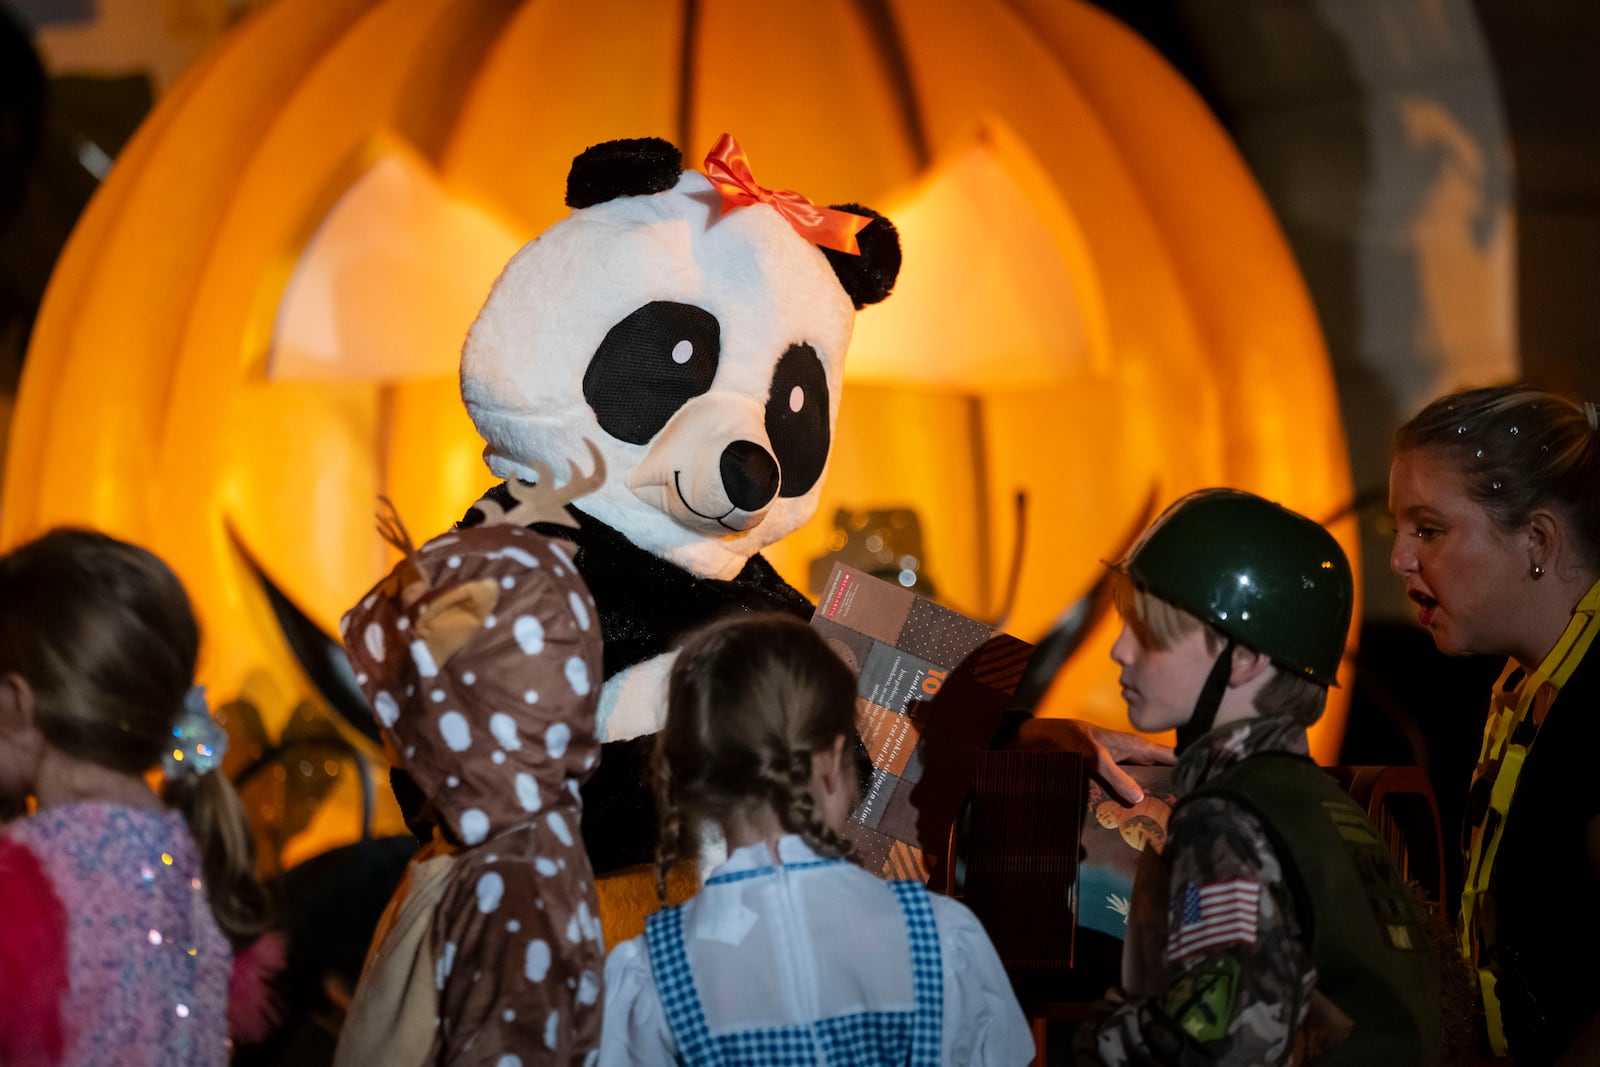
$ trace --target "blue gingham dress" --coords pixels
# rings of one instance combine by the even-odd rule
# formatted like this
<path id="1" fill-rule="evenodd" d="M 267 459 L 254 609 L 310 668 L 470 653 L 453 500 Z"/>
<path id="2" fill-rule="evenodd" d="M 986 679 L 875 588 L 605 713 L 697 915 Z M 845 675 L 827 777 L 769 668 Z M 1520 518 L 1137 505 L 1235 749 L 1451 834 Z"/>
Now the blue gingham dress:
<path id="1" fill-rule="evenodd" d="M 684 905 L 650 916 L 645 935 L 617 947 L 607 964 L 607 991 L 600 1057 L 601 1064 L 785 1065 L 887 1065 L 925 1067 L 952 1062 L 1022 1064 L 1032 1057 L 1031 1035 L 992 947 L 970 912 L 957 902 L 932 895 L 918 883 L 885 881 L 843 861 L 820 858 L 795 835 L 779 839 L 780 863 L 774 864 L 764 844 L 738 850 L 708 878 L 700 894 Z"/>

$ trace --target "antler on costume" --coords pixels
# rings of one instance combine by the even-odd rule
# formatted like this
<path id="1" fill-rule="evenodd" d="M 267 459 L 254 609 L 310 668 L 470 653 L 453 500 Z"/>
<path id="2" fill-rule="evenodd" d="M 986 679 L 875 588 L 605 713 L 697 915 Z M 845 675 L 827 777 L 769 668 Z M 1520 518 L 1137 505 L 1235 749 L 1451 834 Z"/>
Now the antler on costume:
<path id="1" fill-rule="evenodd" d="M 402 569 L 397 569 L 391 577 L 400 583 L 402 598 L 406 604 L 414 603 L 431 586 L 431 582 L 421 563 L 419 554 L 392 500 L 381 494 L 378 498 L 380 506 L 376 516 L 376 525 L 380 536 L 403 554 L 409 566 L 410 574 L 404 574 Z"/>
<path id="2" fill-rule="evenodd" d="M 529 464 L 538 475 L 538 481 L 532 485 L 513 478 L 506 482 L 507 491 L 518 503 L 508 510 L 487 496 L 477 502 L 476 508 L 484 514 L 484 524 L 509 523 L 523 526 L 538 522 L 574 527 L 579 525 L 564 508 L 567 504 L 598 489 L 604 484 L 606 471 L 603 457 L 594 442 L 585 437 L 584 441 L 593 462 L 593 470 L 587 475 L 582 475 L 576 461 L 569 463 L 569 477 L 564 485 L 557 487 L 553 470 L 536 459 L 530 459 Z"/>

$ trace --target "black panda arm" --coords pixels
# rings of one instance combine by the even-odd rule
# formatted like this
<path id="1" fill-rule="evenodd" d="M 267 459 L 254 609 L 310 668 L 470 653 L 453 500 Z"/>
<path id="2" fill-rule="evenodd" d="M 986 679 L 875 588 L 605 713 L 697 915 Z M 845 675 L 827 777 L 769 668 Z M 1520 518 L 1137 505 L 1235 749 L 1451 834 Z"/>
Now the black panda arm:
<path id="1" fill-rule="evenodd" d="M 658 814 L 651 782 L 655 734 L 602 744 L 601 759 L 595 772 L 581 788 L 583 800 L 582 835 L 595 875 L 654 861 L 658 830 Z"/>

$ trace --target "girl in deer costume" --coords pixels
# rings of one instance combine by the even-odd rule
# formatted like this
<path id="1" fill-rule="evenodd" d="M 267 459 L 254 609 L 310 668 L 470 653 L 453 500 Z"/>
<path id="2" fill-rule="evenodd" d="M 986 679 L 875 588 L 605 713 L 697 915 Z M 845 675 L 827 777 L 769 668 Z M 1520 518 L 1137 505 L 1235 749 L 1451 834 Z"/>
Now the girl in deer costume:
<path id="1" fill-rule="evenodd" d="M 593 877 L 580 837 L 578 789 L 598 761 L 595 715 L 601 676 L 601 641 L 593 601 L 562 545 L 525 527 L 532 522 L 564 522 L 563 504 L 604 478 L 597 458 L 596 472 L 589 479 L 572 478 L 558 494 L 549 470 L 540 470 L 539 487 L 510 482 L 514 506 L 480 503 L 489 522 L 444 534 L 415 549 L 391 510 L 379 527 L 406 556 L 343 620 L 346 647 L 396 763 L 424 794 L 435 837 L 415 857 L 379 927 L 340 1039 L 336 1062 L 347 1064 L 590 1063 L 598 1043 L 603 952 Z"/>

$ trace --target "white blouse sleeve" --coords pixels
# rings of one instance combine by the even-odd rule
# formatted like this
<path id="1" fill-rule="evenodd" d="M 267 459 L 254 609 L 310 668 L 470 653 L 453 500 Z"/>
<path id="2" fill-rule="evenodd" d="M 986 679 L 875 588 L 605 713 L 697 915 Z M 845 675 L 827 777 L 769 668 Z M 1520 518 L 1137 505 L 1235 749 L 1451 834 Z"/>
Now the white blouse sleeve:
<path id="1" fill-rule="evenodd" d="M 1004 1067 L 1029 1064 L 1035 1054 L 1032 1033 L 996 951 L 979 921 L 962 903 L 936 894 L 931 898 L 939 934 L 945 984 L 942 1038 L 943 1062 Z"/>
<path id="2" fill-rule="evenodd" d="M 643 936 L 620 943 L 608 955 L 605 968 L 605 990 L 599 1060 L 600 1067 L 648 1064 L 668 1065 L 675 1062 L 676 1045 L 664 1014 Z"/>

